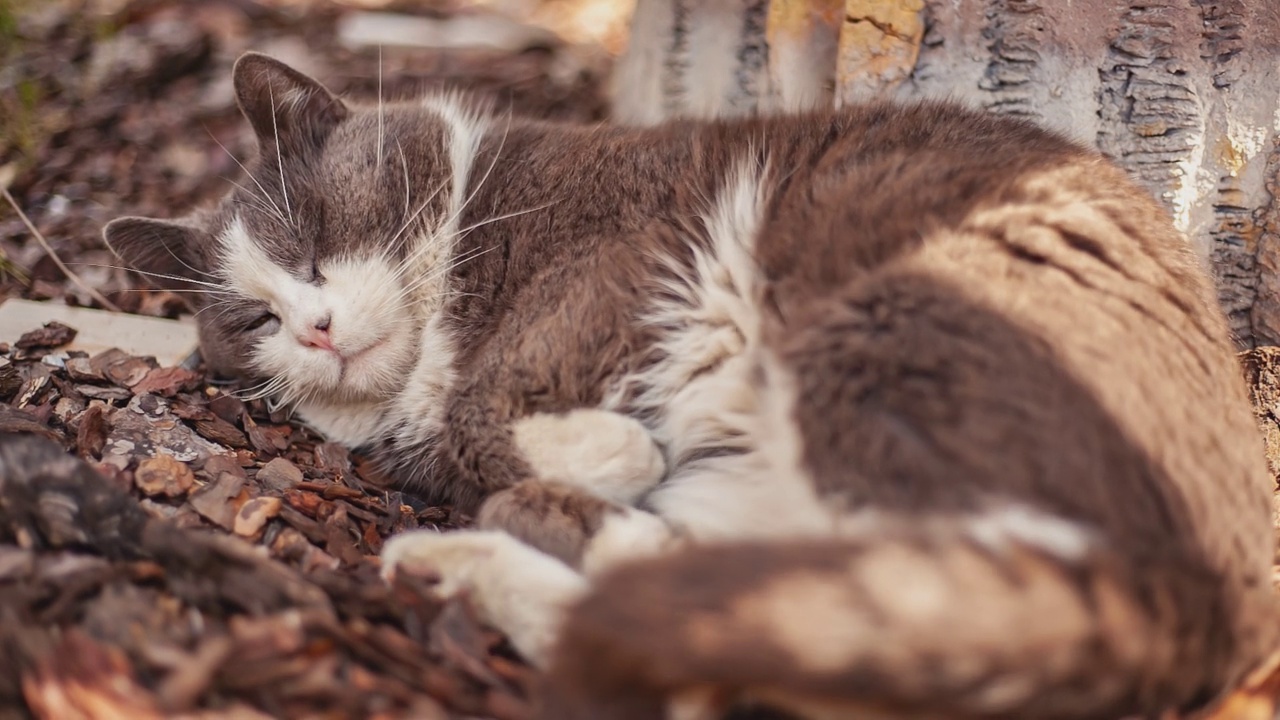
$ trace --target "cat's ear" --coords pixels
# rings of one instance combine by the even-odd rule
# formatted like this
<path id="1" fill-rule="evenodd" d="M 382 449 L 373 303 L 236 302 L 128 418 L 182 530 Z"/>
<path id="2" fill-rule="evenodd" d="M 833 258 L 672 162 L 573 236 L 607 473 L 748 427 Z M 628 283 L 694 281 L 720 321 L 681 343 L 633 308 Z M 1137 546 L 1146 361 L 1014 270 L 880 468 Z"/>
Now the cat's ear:
<path id="1" fill-rule="evenodd" d="M 123 217 L 110 222 L 103 228 L 103 236 L 109 248 L 130 268 L 143 274 L 152 285 L 165 290 L 197 290 L 206 288 L 211 277 L 199 251 L 202 244 L 208 240 L 205 231 L 192 225 L 179 222 L 137 217 Z"/>
<path id="2" fill-rule="evenodd" d="M 286 156 L 320 146 L 330 133 L 348 114 L 348 109 L 342 102 L 317 81 L 277 60 L 263 54 L 250 52 L 242 55 L 233 68 L 233 81 L 238 104 L 254 130 L 264 154 L 269 157 L 278 151 Z"/>

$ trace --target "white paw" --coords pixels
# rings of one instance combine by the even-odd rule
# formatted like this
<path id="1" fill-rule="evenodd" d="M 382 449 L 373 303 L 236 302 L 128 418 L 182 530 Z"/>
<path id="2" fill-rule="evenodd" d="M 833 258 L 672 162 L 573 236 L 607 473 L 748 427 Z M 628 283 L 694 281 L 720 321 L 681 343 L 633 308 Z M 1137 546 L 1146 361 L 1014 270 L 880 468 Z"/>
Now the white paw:
<path id="1" fill-rule="evenodd" d="M 580 564 L 583 574 L 589 578 L 594 578 L 606 570 L 631 561 L 666 554 L 676 549 L 679 541 L 665 522 L 655 515 L 628 507 L 625 512 L 608 515 L 585 549 Z"/>
<path id="2" fill-rule="evenodd" d="M 467 592 L 481 618 L 506 634 L 516 649 L 535 666 L 544 664 L 559 632 L 564 611 L 586 593 L 587 584 L 583 577 L 559 561 L 519 542 L 513 537 L 500 532 L 458 531 L 443 533 L 432 531 L 413 531 L 395 535 L 386 542 L 381 552 L 382 574 L 387 580 L 400 572 L 433 576 L 440 579 L 432 592 L 443 598 Z"/>
<path id="3" fill-rule="evenodd" d="M 665 459 L 644 425 L 626 415 L 603 410 L 579 409 L 563 414 L 535 414 L 513 423 L 515 443 L 540 479 L 562 482 L 584 488 L 603 498 L 630 505 L 659 482 L 665 474 Z"/>

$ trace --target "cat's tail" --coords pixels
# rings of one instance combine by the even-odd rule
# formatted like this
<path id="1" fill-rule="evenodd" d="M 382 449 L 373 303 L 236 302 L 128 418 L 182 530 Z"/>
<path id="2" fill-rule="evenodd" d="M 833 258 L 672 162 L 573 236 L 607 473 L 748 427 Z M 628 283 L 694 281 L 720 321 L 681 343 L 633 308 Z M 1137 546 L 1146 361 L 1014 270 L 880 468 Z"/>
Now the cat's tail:
<path id="1" fill-rule="evenodd" d="M 893 532 L 865 538 L 693 548 L 676 555 L 624 566 L 601 578 L 596 590 L 569 614 L 541 701 L 544 720 L 635 720 L 719 718 L 727 706 L 745 701 L 786 710 L 804 718 L 1114 718 L 1203 704 L 1244 671 L 1229 660 L 1236 655 L 1220 579 L 1181 562 L 1121 560 L 1093 547 L 1071 561 L 1015 541 L 993 546 L 972 534 L 904 525 Z"/>

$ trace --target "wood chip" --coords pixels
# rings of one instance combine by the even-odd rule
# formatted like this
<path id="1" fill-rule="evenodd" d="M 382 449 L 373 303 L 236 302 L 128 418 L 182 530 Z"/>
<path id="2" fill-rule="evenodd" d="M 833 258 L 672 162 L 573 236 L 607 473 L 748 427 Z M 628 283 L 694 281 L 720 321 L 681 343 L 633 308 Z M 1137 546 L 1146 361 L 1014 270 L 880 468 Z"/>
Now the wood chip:
<path id="1" fill-rule="evenodd" d="M 269 520 L 279 515 L 282 505 L 281 499 L 274 497 L 259 497 L 248 501 L 244 504 L 236 515 L 233 527 L 233 532 L 242 537 L 253 539 L 259 538 Z"/>
<path id="2" fill-rule="evenodd" d="M 237 510 L 232 502 L 240 493 L 245 484 L 245 480 L 230 473 L 221 473 L 215 481 L 194 493 L 188 501 L 193 509 L 208 520 L 228 530 L 233 528 Z"/>
<path id="3" fill-rule="evenodd" d="M 211 441 L 236 448 L 246 448 L 250 446 L 249 438 L 237 428 L 214 414 L 193 423 L 195 430 L 202 436 Z"/>
<path id="4" fill-rule="evenodd" d="M 271 457 L 278 455 L 289 447 L 289 439 L 292 434 L 292 428 L 288 426 L 261 425 L 246 417 L 245 422 L 247 433 L 254 449 L 261 454 Z"/>
<path id="5" fill-rule="evenodd" d="M 94 365 L 91 359 L 87 358 L 73 358 L 68 360 L 65 364 L 68 376 L 73 380 L 79 382 L 105 382 L 106 378 L 102 370 Z"/>
<path id="6" fill-rule="evenodd" d="M 185 495 L 195 484 L 194 475 L 188 466 L 167 455 L 158 455 L 141 462 L 134 474 L 134 481 L 138 488 L 149 496 L 161 496 L 173 498 Z"/>
<path id="7" fill-rule="evenodd" d="M 0 400 L 11 398 L 16 393 L 22 385 L 22 378 L 20 374 L 11 362 L 6 359 L 0 358 Z"/>
<path id="8" fill-rule="evenodd" d="M 344 446 L 338 443 L 327 442 L 316 445 L 314 452 L 317 468 L 329 474 L 344 476 L 351 471 L 352 464 L 350 451 Z"/>
<path id="9" fill-rule="evenodd" d="M 13 345 L 23 350 L 51 348 L 59 347 L 71 343 L 78 333 L 75 329 L 56 321 L 45 323 L 41 328 L 24 333 Z"/>
<path id="10" fill-rule="evenodd" d="M 80 416 L 76 442 L 82 456 L 87 457 L 100 457 L 104 447 L 109 430 L 106 420 L 106 414 L 102 405 L 92 405 Z"/>
<path id="11" fill-rule="evenodd" d="M 127 400 L 132 397 L 132 393 L 126 389 L 117 387 L 105 387 L 90 385 L 77 385 L 76 390 L 89 398 L 111 402 Z"/>
<path id="12" fill-rule="evenodd" d="M 105 369 L 105 374 L 110 381 L 121 387 L 131 388 L 140 382 L 152 370 L 159 366 L 153 358 L 145 357 L 130 357 L 112 364 Z"/>
<path id="13" fill-rule="evenodd" d="M 176 367 L 152 369 L 137 383 L 130 387 L 135 394 L 153 393 L 166 397 L 174 397 L 180 390 L 191 390 L 198 386 L 201 378 L 198 374 L 192 371 Z"/>
<path id="14" fill-rule="evenodd" d="M 277 492 L 282 492 L 295 487 L 303 481 L 303 473 L 295 464 L 284 458 L 275 458 L 269 462 L 258 471 L 256 478 L 258 482 L 264 489 Z"/>

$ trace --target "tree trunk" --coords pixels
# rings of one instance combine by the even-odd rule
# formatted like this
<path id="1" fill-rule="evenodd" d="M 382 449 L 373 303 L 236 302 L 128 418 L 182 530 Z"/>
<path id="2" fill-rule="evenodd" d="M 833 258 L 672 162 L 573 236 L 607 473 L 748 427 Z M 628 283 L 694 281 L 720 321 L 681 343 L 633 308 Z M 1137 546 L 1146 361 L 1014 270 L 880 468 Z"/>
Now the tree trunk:
<path id="1" fill-rule="evenodd" d="M 638 0 L 630 45 L 615 74 L 615 116 L 619 121 L 645 124 L 676 116 L 714 117 L 840 104 L 886 94 L 902 98 L 949 97 L 995 112 L 1029 117 L 1100 148 L 1158 196 L 1215 271 L 1222 301 L 1240 345 L 1280 344 L 1280 210 L 1274 200 L 1280 180 L 1280 0 L 701 0 Z"/>

